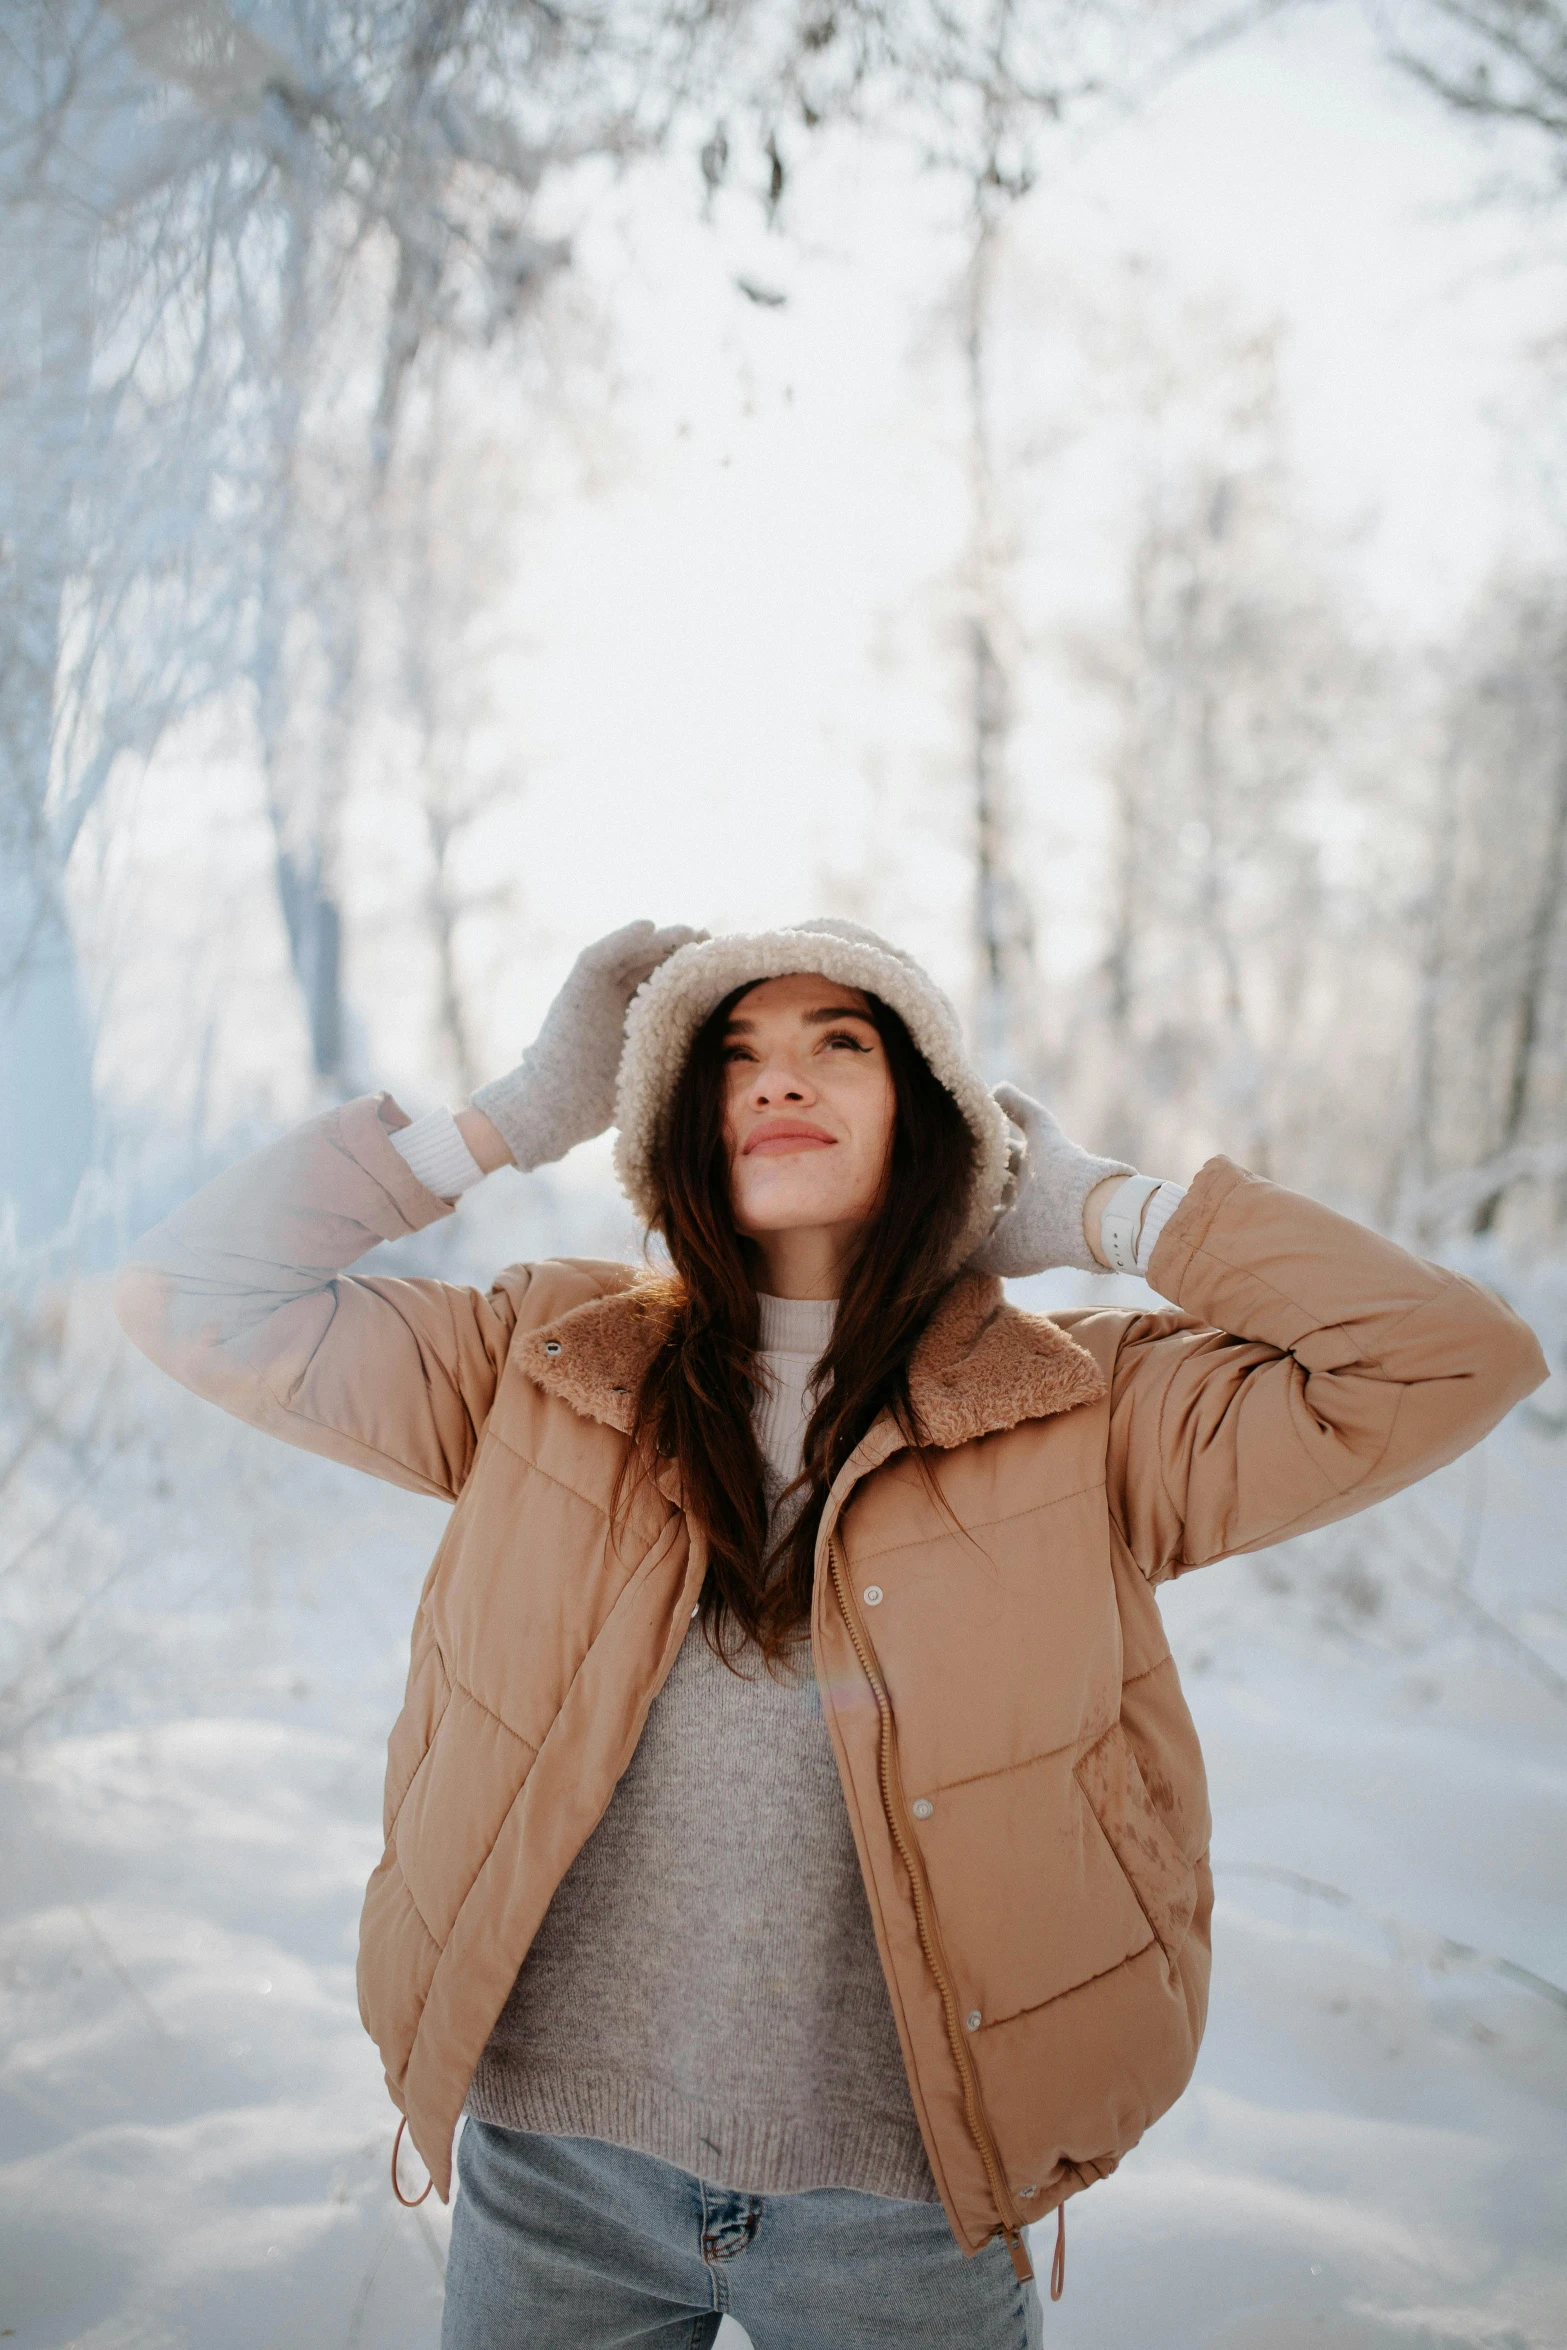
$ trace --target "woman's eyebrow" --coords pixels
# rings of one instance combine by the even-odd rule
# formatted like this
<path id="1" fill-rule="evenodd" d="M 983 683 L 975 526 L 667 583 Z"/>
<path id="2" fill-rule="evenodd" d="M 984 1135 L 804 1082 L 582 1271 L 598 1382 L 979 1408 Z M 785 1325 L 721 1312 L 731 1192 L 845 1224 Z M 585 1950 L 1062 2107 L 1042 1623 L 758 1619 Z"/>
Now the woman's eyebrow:
<path id="1" fill-rule="evenodd" d="M 815 1010 L 802 1015 L 808 1024 L 821 1025 L 847 1018 L 861 1021 L 874 1027 L 872 1015 L 863 1009 L 846 1005 Z"/>
<path id="2" fill-rule="evenodd" d="M 859 1020 L 874 1027 L 874 1020 L 869 1012 L 860 1008 L 845 1005 L 814 1010 L 800 1016 L 809 1025 L 823 1025 L 845 1019 Z M 754 1033 L 756 1023 L 746 1016 L 737 1015 L 726 1024 L 726 1035 Z"/>

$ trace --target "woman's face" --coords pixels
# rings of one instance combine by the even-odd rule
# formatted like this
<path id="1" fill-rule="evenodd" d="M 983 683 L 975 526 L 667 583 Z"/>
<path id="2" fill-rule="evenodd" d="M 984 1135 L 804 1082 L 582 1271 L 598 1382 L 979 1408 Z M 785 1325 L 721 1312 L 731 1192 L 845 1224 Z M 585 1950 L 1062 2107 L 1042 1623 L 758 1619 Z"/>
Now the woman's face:
<path id="1" fill-rule="evenodd" d="M 805 1229 L 850 1231 L 864 1223 L 878 1204 L 896 1111 L 893 1077 L 864 993 L 816 975 L 793 975 L 761 982 L 736 1002 L 723 1044 L 726 1088 L 725 1135 L 730 1159 L 732 1208 L 737 1229 L 748 1237 Z"/>

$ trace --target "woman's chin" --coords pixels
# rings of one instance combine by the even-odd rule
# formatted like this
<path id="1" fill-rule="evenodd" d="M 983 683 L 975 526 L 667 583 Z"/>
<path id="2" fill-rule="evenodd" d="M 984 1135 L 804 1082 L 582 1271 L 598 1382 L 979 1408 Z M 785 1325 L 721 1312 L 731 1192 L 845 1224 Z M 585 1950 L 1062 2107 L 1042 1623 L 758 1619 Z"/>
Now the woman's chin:
<path id="1" fill-rule="evenodd" d="M 736 1203 L 736 1228 L 744 1237 L 759 1238 L 798 1230 L 833 1229 L 862 1222 L 864 1211 L 842 1197 L 806 1184 L 758 1187 L 758 1195 Z"/>

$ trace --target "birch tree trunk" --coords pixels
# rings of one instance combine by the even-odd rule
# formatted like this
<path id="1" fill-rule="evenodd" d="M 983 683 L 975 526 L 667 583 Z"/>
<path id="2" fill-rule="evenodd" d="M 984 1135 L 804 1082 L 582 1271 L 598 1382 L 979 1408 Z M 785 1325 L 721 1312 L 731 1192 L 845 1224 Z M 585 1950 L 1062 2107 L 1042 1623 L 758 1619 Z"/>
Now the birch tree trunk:
<path id="1" fill-rule="evenodd" d="M 3 494 L 4 639 L 0 646 L 0 1104 L 0 1214 L 8 1201 L 23 1245 L 44 1241 L 66 1219 L 91 1154 L 94 1124 L 91 1049 L 65 891 L 64 859 L 50 805 L 56 706 L 71 555 L 71 484 L 74 454 L 86 440 L 91 364 L 91 231 L 84 217 L 42 204 L 28 207 L 26 235 L 11 237 L 0 271 L 0 349 L 12 393 Z"/>
<path id="2" fill-rule="evenodd" d="M 1534 902 L 1525 933 L 1505 1103 L 1493 1157 L 1502 1158 L 1521 1142 L 1529 1106 L 1536 1060 L 1546 1041 L 1545 1012 L 1552 974 L 1552 949 L 1561 911 L 1563 884 L 1567 876 L 1567 755 L 1557 761 Z M 1492 1189 L 1476 1208 L 1472 1229 L 1478 1236 L 1493 1229 L 1507 1189 L 1505 1182 Z"/>
<path id="3" fill-rule="evenodd" d="M 257 588 L 257 619 L 251 667 L 267 809 L 272 832 L 275 884 L 291 964 L 305 1010 L 313 1074 L 328 1097 L 344 1090 L 343 927 L 337 852 L 348 742 L 347 695 L 335 646 L 328 651 L 327 739 L 304 749 L 295 738 L 295 664 L 300 657 L 299 634 L 321 627 L 320 597 L 309 594 L 299 469 L 311 343 L 311 233 L 305 203 L 296 189 L 285 218 L 276 364 L 269 413 L 267 518 Z"/>
<path id="4" fill-rule="evenodd" d="M 972 923 L 978 972 L 976 1024 L 981 1067 L 988 1077 L 1037 1086 L 1040 1073 L 1036 944 L 1031 906 L 1019 879 L 1011 802 L 1009 750 L 1016 708 L 1003 645 L 1010 633 L 1006 591 L 1006 552 L 1000 525 L 990 402 L 989 365 L 998 230 L 991 193 L 983 182 L 976 188 L 974 235 L 964 287 L 963 335 L 970 503 L 968 650 L 969 678 L 969 740 L 974 878 Z"/>

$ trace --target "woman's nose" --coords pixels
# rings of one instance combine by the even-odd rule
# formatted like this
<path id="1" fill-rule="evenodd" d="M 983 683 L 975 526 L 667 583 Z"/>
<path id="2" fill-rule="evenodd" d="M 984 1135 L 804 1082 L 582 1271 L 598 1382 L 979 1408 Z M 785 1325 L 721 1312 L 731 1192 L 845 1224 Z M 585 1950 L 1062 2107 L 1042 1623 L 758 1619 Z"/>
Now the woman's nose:
<path id="1" fill-rule="evenodd" d="M 753 1084 L 752 1100 L 759 1107 L 773 1106 L 781 1102 L 803 1102 L 813 1097 L 804 1072 L 784 1064 L 774 1064 L 760 1070 Z"/>

